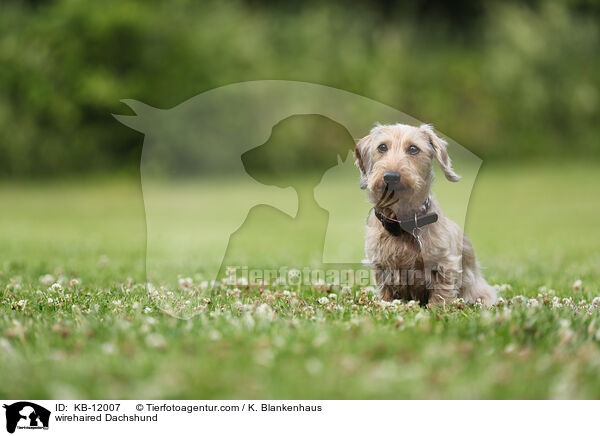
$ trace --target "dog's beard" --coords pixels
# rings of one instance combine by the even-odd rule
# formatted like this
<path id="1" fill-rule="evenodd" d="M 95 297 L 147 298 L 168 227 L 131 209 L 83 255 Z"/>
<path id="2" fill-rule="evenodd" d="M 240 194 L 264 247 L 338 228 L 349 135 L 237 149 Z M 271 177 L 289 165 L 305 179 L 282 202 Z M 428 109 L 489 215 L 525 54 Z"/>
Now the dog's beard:
<path id="1" fill-rule="evenodd" d="M 384 184 L 382 188 L 378 190 L 377 199 L 374 203 L 376 209 L 383 211 L 389 211 L 386 213 L 395 213 L 397 208 L 398 203 L 403 203 L 410 197 L 412 197 L 412 191 L 408 186 L 396 187 L 393 188 L 386 184 Z"/>
<path id="2" fill-rule="evenodd" d="M 374 203 L 375 208 L 379 210 L 390 210 L 397 214 L 405 209 L 412 210 L 414 205 L 413 203 L 422 201 L 420 198 L 423 190 L 427 185 L 426 181 L 420 178 L 416 178 L 410 185 L 403 185 L 393 188 L 383 182 L 382 187 L 373 191 Z M 420 202 L 419 204 L 415 206 L 420 206 Z"/>
<path id="3" fill-rule="evenodd" d="M 375 207 L 380 210 L 388 208 L 396 202 L 395 197 L 395 191 L 385 184 L 384 188 L 377 203 L 376 203 Z"/>

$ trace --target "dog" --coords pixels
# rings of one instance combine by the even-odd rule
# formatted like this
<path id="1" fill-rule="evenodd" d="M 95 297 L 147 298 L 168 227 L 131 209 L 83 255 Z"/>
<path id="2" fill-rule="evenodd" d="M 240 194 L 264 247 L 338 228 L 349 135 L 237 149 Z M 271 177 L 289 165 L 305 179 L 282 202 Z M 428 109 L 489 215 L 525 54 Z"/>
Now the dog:
<path id="1" fill-rule="evenodd" d="M 431 125 L 423 124 L 418 127 L 404 124 L 388 125 L 376 125 L 368 135 L 358 141 L 355 149 L 356 165 L 361 173 L 360 188 L 366 190 L 369 201 L 373 208 L 367 220 L 365 249 L 368 262 L 373 270 L 378 291 L 383 300 L 390 301 L 397 299 L 419 301 L 422 305 L 443 306 L 459 298 L 468 303 L 479 303 L 489 306 L 497 301 L 497 290 L 488 284 L 481 274 L 471 242 L 456 223 L 444 216 L 431 191 L 434 179 L 433 162 L 437 160 L 448 181 L 457 182 L 461 177 L 454 172 L 447 150 L 447 142 L 436 135 Z"/>

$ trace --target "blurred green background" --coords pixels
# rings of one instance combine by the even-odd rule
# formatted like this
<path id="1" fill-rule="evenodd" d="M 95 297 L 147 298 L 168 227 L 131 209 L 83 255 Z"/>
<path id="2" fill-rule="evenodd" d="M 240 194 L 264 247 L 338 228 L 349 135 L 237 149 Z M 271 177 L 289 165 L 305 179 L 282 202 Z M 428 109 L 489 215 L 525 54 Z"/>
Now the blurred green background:
<path id="1" fill-rule="evenodd" d="M 118 123 L 110 113 L 131 113 L 119 100 L 130 97 L 160 108 L 170 108 L 206 90 L 240 81 L 274 79 L 306 81 L 340 88 L 387 104 L 434 126 L 488 162 L 498 160 L 580 157 L 600 157 L 599 134 L 599 31 L 600 3 L 594 0 L 455 2 L 412 0 L 397 3 L 389 0 L 346 2 L 189 1 L 123 0 L 119 1 L 49 0 L 34 1 L 4 0 L 0 5 L 0 157 L 3 178 L 25 178 L 113 172 L 137 172 L 143 136 Z"/>

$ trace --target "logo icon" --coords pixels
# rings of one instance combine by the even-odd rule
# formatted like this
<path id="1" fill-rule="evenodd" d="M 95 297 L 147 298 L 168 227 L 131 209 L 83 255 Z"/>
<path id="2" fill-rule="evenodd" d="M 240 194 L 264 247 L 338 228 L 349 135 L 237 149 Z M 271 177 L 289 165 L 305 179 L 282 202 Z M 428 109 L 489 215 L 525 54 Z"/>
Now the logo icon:
<path id="1" fill-rule="evenodd" d="M 6 428 L 9 433 L 14 433 L 16 429 L 48 429 L 50 416 L 51 412 L 43 407 L 31 402 L 22 401 L 7 405 L 2 406 L 6 409 Z"/>
<path id="2" fill-rule="evenodd" d="M 173 316 L 188 319 L 200 313 L 204 306 L 205 292 L 229 279 L 228 271 L 249 271 L 247 282 L 287 280 L 282 275 L 270 280 L 272 270 L 326 270 L 340 273 L 363 270 L 365 217 L 370 213 L 370 207 L 359 187 L 359 172 L 354 163 L 356 141 L 372 129 L 374 123 L 420 125 L 424 123 L 389 106 L 342 90 L 304 82 L 267 80 L 232 84 L 204 92 L 170 109 L 158 109 L 135 100 L 122 100 L 136 115 L 114 115 L 118 121 L 144 134 L 140 171 L 146 220 L 146 264 L 147 290 L 157 306 Z M 470 195 L 482 160 L 452 141 L 452 162 L 463 177 L 461 184 L 436 182 L 434 193 L 451 219 L 463 227 Z M 310 285 L 321 281 L 311 274 Z M 202 292 L 195 292 L 194 281 L 201 288 Z"/>

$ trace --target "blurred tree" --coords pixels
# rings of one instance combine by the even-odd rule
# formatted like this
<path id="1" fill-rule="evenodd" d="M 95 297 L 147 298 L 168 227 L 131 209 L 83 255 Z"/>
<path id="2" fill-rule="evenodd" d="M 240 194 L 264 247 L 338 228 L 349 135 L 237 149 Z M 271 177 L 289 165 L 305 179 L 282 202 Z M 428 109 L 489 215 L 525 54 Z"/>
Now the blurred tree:
<path id="1" fill-rule="evenodd" d="M 133 98 L 161 108 L 169 108 L 205 90 L 234 82 L 262 79 L 279 79 L 308 81 L 345 89 L 383 102 L 434 125 L 483 158 L 506 159 L 527 156 L 563 156 L 566 143 L 572 155 L 600 155 L 598 117 L 600 106 L 598 65 L 600 3 L 591 0 L 480 2 L 462 0 L 455 2 L 412 0 L 405 2 L 359 0 L 350 7 L 338 0 L 327 2 L 205 1 L 201 2 L 144 0 L 98 1 L 71 0 L 25 1 L 10 0 L 0 3 L 0 158 L 4 176 L 32 177 L 96 171 L 135 170 L 143 143 L 140 135 L 114 121 L 110 113 L 128 113 L 119 99 Z"/>

